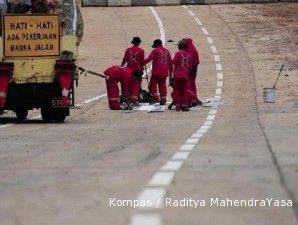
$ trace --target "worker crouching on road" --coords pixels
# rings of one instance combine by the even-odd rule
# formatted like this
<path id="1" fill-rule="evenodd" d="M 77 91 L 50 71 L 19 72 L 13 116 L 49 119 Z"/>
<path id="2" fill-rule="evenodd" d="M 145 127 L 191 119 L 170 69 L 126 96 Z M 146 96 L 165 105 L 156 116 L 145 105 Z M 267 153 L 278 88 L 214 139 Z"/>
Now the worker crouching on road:
<path id="1" fill-rule="evenodd" d="M 198 52 L 196 48 L 193 43 L 193 40 L 190 38 L 185 38 L 184 37 L 183 42 L 184 40 L 187 46 L 187 52 L 190 53 L 190 54 L 192 58 L 192 67 L 190 72 L 189 85 L 188 89 L 189 103 L 189 107 L 193 107 L 195 106 L 202 105 L 202 102 L 198 99 L 197 92 L 196 81 L 198 65 L 200 64 L 200 60 Z"/>
<path id="2" fill-rule="evenodd" d="M 120 105 L 119 87 L 118 85 L 120 82 L 121 90 L 121 94 L 124 99 L 126 99 L 126 107 L 130 108 L 129 99 L 130 99 L 131 91 L 130 87 L 132 78 L 133 76 L 133 72 L 130 68 L 118 66 L 112 66 L 110 67 L 104 71 L 104 74 L 110 78 L 106 80 L 107 92 L 108 100 L 110 109 L 113 110 L 118 110 L 122 109 Z"/>
<path id="3" fill-rule="evenodd" d="M 132 41 L 133 46 L 127 49 L 125 52 L 121 66 L 123 66 L 127 63 L 127 67 L 131 69 L 133 71 L 134 77 L 131 85 L 132 93 L 131 100 L 133 104 L 137 104 L 138 103 L 138 99 L 139 93 L 141 86 L 143 73 L 143 69 L 145 64 L 144 61 L 145 53 L 143 49 L 138 46 L 141 44 L 141 39 L 138 37 L 134 37 Z"/>
<path id="4" fill-rule="evenodd" d="M 176 54 L 173 60 L 174 69 L 173 84 L 173 101 L 176 106 L 176 111 L 189 111 L 188 104 L 188 93 L 187 93 L 189 82 L 189 76 L 190 72 L 193 67 L 192 60 L 192 56 L 187 51 L 187 46 L 184 40 L 180 41 L 179 40 L 178 47 L 179 51 Z"/>
<path id="5" fill-rule="evenodd" d="M 145 63 L 150 63 L 148 62 L 153 61 L 152 66 L 152 74 L 149 85 L 149 90 L 152 97 L 155 102 L 160 102 L 160 105 L 166 105 L 167 89 L 166 80 L 169 75 L 171 76 L 172 74 L 173 69 L 172 65 L 172 61 L 170 53 L 167 49 L 163 47 L 162 40 L 158 39 L 154 41 L 152 48 L 154 48 L 154 50 L 150 53 L 149 57 L 145 60 Z M 157 85 L 159 90 L 159 94 L 158 95 L 157 89 Z"/>

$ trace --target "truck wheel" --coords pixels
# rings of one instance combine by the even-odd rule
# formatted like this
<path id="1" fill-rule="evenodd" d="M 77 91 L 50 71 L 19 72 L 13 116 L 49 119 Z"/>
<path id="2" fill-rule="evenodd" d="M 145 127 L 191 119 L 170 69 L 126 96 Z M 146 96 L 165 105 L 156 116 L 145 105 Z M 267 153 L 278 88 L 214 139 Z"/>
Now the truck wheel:
<path id="1" fill-rule="evenodd" d="M 18 122 L 22 122 L 22 121 L 26 120 L 26 119 L 28 115 L 28 110 L 23 108 L 19 108 L 15 110 Z"/>
<path id="2" fill-rule="evenodd" d="M 54 119 L 53 112 L 52 108 L 49 106 L 45 106 L 41 107 L 41 113 L 43 122 L 48 123 L 52 123 Z"/>
<path id="3" fill-rule="evenodd" d="M 66 110 L 62 109 L 58 109 L 54 111 L 54 119 L 56 123 L 63 123 L 65 121 L 67 113 Z"/>

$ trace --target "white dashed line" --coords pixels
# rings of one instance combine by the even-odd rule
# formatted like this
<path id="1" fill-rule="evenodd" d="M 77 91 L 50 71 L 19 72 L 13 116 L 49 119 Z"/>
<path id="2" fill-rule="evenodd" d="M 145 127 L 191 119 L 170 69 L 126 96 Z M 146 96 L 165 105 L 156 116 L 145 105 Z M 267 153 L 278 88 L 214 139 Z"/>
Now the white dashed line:
<path id="1" fill-rule="evenodd" d="M 195 133 L 190 137 L 195 138 L 200 138 L 204 135 L 201 133 L 196 133 L 198 132 Z"/>
<path id="2" fill-rule="evenodd" d="M 219 80 L 223 80 L 223 73 L 219 72 L 217 74 L 217 79 Z"/>
<path id="3" fill-rule="evenodd" d="M 162 220 L 160 215 L 154 214 L 138 214 L 140 215 L 136 215 L 131 218 L 130 225 L 162 225 Z"/>
<path id="4" fill-rule="evenodd" d="M 205 35 L 208 35 L 210 33 L 205 29 L 207 28 L 203 27 L 202 30 Z"/>
<path id="5" fill-rule="evenodd" d="M 209 114 L 211 115 L 215 115 L 217 112 L 217 110 L 215 109 L 211 110 L 210 110 Z"/>
<path id="6" fill-rule="evenodd" d="M 184 143 L 191 144 L 197 144 L 199 140 L 198 138 L 190 138 Z"/>
<path id="7" fill-rule="evenodd" d="M 174 176 L 174 172 L 157 172 L 152 178 L 149 182 L 148 186 L 168 186 L 172 181 Z"/>
<path id="8" fill-rule="evenodd" d="M 193 144 L 185 144 L 181 146 L 179 150 L 182 151 L 192 151 L 194 149 L 195 145 Z"/>
<path id="9" fill-rule="evenodd" d="M 218 71 L 222 71 L 222 66 L 219 62 L 217 65 L 216 63 L 216 70 Z"/>
<path id="10" fill-rule="evenodd" d="M 213 122 L 212 120 L 208 120 L 204 122 L 203 127 L 207 127 L 206 128 L 208 127 L 209 130 L 210 126 L 214 123 Z"/>
<path id="11" fill-rule="evenodd" d="M 222 93 L 222 89 L 221 88 L 217 88 L 216 90 L 216 94 L 219 95 L 223 94 Z"/>
<path id="12" fill-rule="evenodd" d="M 174 160 L 186 160 L 190 154 L 190 152 L 185 152 L 187 151 L 183 152 L 176 152 L 172 158 Z"/>
<path id="13" fill-rule="evenodd" d="M 214 120 L 215 119 L 215 115 L 209 115 L 207 118 L 208 121 Z M 206 120 L 206 122 L 207 122 L 207 121 Z"/>
<path id="14" fill-rule="evenodd" d="M 161 170 L 166 171 L 178 171 L 181 167 L 183 165 L 183 161 L 175 161 L 171 160 L 167 162 L 166 163 L 164 166 L 162 166 Z"/>
<path id="15" fill-rule="evenodd" d="M 141 209 L 147 208 L 151 209 L 155 208 L 159 208 L 162 207 L 162 203 L 166 192 L 164 188 L 145 188 L 140 195 L 138 199 L 140 203 L 142 201 L 149 202 L 149 201 L 153 204 L 151 205 L 147 204 L 145 205 L 141 205 L 137 208 L 143 208 Z"/>
<path id="16" fill-rule="evenodd" d="M 195 18 L 196 23 L 200 26 L 202 26 L 203 25 L 201 21 L 197 18 Z"/>
<path id="17" fill-rule="evenodd" d="M 217 87 L 223 87 L 223 81 L 217 81 Z"/>
<path id="18" fill-rule="evenodd" d="M 211 47 L 212 53 L 217 54 L 218 52 L 216 46 L 212 45 Z"/>
<path id="19" fill-rule="evenodd" d="M 191 16 L 195 16 L 195 14 L 190 10 L 188 10 L 188 12 Z"/>
<path id="20" fill-rule="evenodd" d="M 220 62 L 220 58 L 219 55 L 214 55 L 214 61 L 216 62 Z"/>
<path id="21" fill-rule="evenodd" d="M 162 203 L 166 193 L 166 187 L 172 183 L 176 171 L 180 169 L 185 161 L 189 156 L 192 150 L 195 148 L 202 137 L 211 127 L 216 117 L 217 109 L 211 109 L 206 119 L 199 129 L 194 133 L 192 134 L 191 138 L 187 139 L 183 145 L 179 149 L 172 157 L 172 159 L 168 161 L 163 165 L 159 171 L 155 173 L 149 182 L 146 188 L 144 188 L 139 197 L 139 200 L 149 200 L 153 203 L 153 207 L 148 207 L 149 210 L 157 207 L 155 206 L 161 207 L 161 201 Z M 223 83 L 223 79 L 222 66 L 220 62 L 220 56 L 219 56 L 215 45 L 213 45 L 214 40 L 208 35 L 207 40 L 210 45 L 212 52 L 214 55 L 214 61 L 216 62 L 217 80 L 216 86 L 217 86 L 215 99 L 221 100 L 221 98 Z M 162 225 L 162 219 L 159 215 L 155 214 L 139 214 L 132 217 L 130 225 Z M 162 22 L 154 8 L 150 6 L 150 9 L 159 25 L 160 30 L 161 34 L 165 37 L 165 32 L 163 27 Z M 187 6 L 183 5 L 182 7 L 187 10 L 189 14 L 193 17 L 198 26 L 202 26 L 202 22 L 195 15 Z M 209 33 L 205 27 L 201 27 L 202 31 L 207 36 Z M 151 188 L 149 187 L 165 187 L 163 188 Z"/>
<path id="22" fill-rule="evenodd" d="M 208 36 L 207 39 L 207 40 L 209 44 L 213 44 L 213 39 L 212 38 Z"/>

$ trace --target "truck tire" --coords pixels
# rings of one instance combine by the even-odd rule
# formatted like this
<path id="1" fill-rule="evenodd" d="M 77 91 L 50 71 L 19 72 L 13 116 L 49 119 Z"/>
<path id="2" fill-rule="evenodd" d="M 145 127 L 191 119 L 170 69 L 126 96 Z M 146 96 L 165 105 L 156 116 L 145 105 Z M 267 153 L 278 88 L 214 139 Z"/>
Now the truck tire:
<path id="1" fill-rule="evenodd" d="M 65 120 L 67 115 L 67 111 L 64 109 L 56 109 L 53 114 L 55 122 L 58 123 L 63 123 Z"/>
<path id="2" fill-rule="evenodd" d="M 49 106 L 45 106 L 41 107 L 41 113 L 43 122 L 48 123 L 52 123 L 54 121 L 54 117 L 52 108 Z"/>
<path id="3" fill-rule="evenodd" d="M 20 122 L 24 121 L 24 119 L 25 121 L 28 115 L 28 110 L 24 108 L 17 108 L 15 112 L 17 117 L 17 121 Z"/>

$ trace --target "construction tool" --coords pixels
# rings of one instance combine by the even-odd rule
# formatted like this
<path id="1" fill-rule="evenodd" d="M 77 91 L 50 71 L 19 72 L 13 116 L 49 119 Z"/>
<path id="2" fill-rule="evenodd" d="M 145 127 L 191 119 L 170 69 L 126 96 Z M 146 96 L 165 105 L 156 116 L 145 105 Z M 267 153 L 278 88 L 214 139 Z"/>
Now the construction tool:
<path id="1" fill-rule="evenodd" d="M 92 75 L 94 75 L 105 79 L 107 80 L 110 78 L 107 76 L 99 73 L 93 72 L 95 71 L 88 70 L 82 67 L 78 67 L 78 68 L 80 72 L 80 74 L 83 74 L 84 73 L 86 77 L 87 72 L 88 73 Z"/>

